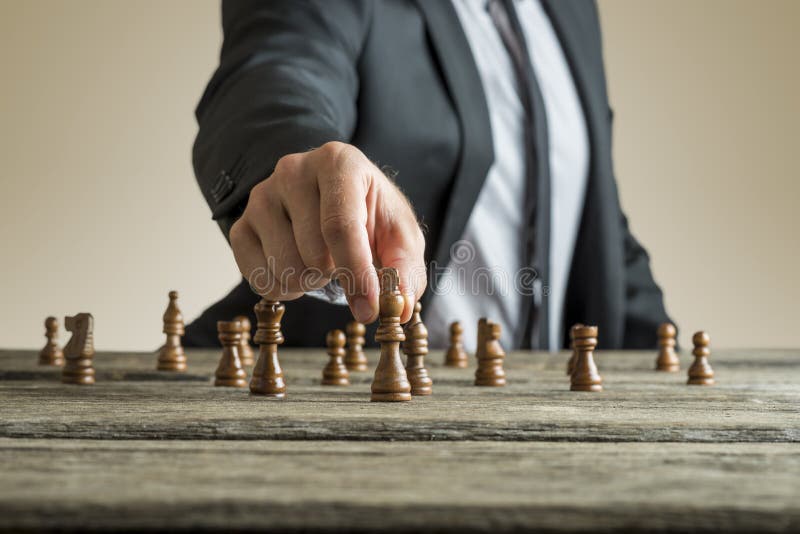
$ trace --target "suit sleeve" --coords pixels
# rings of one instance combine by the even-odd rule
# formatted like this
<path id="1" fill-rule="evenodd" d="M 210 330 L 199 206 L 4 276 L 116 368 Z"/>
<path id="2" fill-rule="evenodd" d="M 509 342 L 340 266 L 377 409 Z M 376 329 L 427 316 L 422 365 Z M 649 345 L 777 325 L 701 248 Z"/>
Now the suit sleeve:
<path id="1" fill-rule="evenodd" d="M 224 0 L 222 8 L 223 42 L 220 63 L 195 110 L 199 128 L 193 149 L 193 164 L 197 180 L 204 196 L 226 236 L 233 222 L 241 213 L 252 187 L 269 176 L 279 158 L 286 154 L 305 151 L 334 140 L 345 141 L 350 139 L 355 128 L 358 87 L 357 65 L 369 25 L 369 2 L 338 1 L 334 9 L 327 0 Z"/>

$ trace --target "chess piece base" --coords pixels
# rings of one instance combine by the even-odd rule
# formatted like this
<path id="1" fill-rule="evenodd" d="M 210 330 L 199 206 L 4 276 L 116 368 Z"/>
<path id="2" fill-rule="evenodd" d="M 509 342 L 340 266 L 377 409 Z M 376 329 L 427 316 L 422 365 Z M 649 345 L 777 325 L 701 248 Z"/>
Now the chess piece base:
<path id="1" fill-rule="evenodd" d="M 234 377 L 228 378 L 216 378 L 214 382 L 214 386 L 221 387 L 229 387 L 242 388 L 249 387 L 245 376 L 243 372 L 241 376 Z"/>
<path id="2" fill-rule="evenodd" d="M 78 373 L 62 374 L 61 382 L 65 384 L 84 385 L 91 385 L 95 384 L 94 370 L 89 373 L 84 372 Z"/>
<path id="3" fill-rule="evenodd" d="M 339 378 L 323 378 L 320 385 L 333 386 L 349 386 L 350 384 L 348 378 L 341 377 Z"/>
<path id="4" fill-rule="evenodd" d="M 695 378 L 691 378 L 687 381 L 687 385 L 714 385 L 716 381 L 712 378 L 700 377 Z"/>
<path id="5" fill-rule="evenodd" d="M 410 392 L 384 393 L 375 393 L 373 392 L 371 396 L 371 402 L 400 402 L 413 400 Z"/>
<path id="6" fill-rule="evenodd" d="M 680 368 L 679 364 L 661 364 L 657 366 L 655 370 L 661 372 L 679 372 Z"/>
<path id="7" fill-rule="evenodd" d="M 571 391 L 599 392 L 604 391 L 602 385 L 598 384 L 572 384 L 570 388 Z"/>
<path id="8" fill-rule="evenodd" d="M 366 360 L 362 362 L 363 361 L 354 362 L 345 360 L 345 365 L 348 371 L 355 372 L 364 372 L 368 371 L 368 366 Z"/>
<path id="9" fill-rule="evenodd" d="M 489 378 L 482 379 L 476 379 L 474 384 L 475 386 L 494 387 L 500 387 L 505 386 L 507 382 L 505 378 L 497 378 L 493 379 Z"/>

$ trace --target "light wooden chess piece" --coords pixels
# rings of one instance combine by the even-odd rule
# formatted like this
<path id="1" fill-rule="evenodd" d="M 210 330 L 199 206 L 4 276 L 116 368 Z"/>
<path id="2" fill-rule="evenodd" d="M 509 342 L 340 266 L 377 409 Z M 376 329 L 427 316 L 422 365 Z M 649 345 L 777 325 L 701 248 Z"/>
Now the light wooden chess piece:
<path id="1" fill-rule="evenodd" d="M 380 284 L 379 309 L 379 325 L 375 337 L 381 348 L 379 361 L 376 368 L 371 388 L 371 401 L 382 402 L 411 401 L 411 386 L 408 380 L 400 355 L 400 343 L 405 340 L 403 329 L 400 324 L 400 316 L 403 310 L 405 302 L 403 297 L 399 290 L 399 276 L 396 268 L 384 268 L 379 271 Z"/>
<path id="2" fill-rule="evenodd" d="M 708 356 L 710 356 L 710 337 L 705 331 L 699 331 L 694 334 L 693 339 L 693 353 L 695 360 L 688 370 L 688 385 L 712 385 L 715 383 L 714 376 L 714 372 L 708 361 Z"/>
<path id="3" fill-rule="evenodd" d="M 364 324 L 356 321 L 351 321 L 346 325 L 347 347 L 344 363 L 349 371 L 363 372 L 368 370 L 368 362 L 363 350 L 363 346 L 365 342 L 366 329 Z"/>
<path id="4" fill-rule="evenodd" d="M 578 352 L 575 348 L 575 330 L 580 327 L 585 326 L 581 323 L 577 323 L 571 327 L 569 332 L 571 356 L 567 364 L 566 369 L 567 376 L 571 376 L 574 371 L 576 364 L 578 356 Z"/>
<path id="5" fill-rule="evenodd" d="M 450 345 L 446 353 L 445 358 L 444 365 L 448 367 L 465 368 L 468 366 L 468 356 L 463 345 L 463 328 L 459 321 L 455 321 L 449 326 L 450 340 Z"/>
<path id="6" fill-rule="evenodd" d="M 345 334 L 340 330 L 336 329 L 328 332 L 326 339 L 327 353 L 330 359 L 323 370 L 321 384 L 326 385 L 345 386 L 350 385 L 349 378 L 349 373 L 344 363 L 343 358 L 345 354 L 344 346 L 346 341 Z"/>
<path id="7" fill-rule="evenodd" d="M 498 387 L 506 385 L 506 375 L 502 365 L 505 357 L 505 353 L 500 343 L 501 325 L 481 317 L 478 324 L 478 343 L 476 354 L 478 365 L 475 375 L 475 386 L 491 386 Z"/>
<path id="8" fill-rule="evenodd" d="M 259 346 L 259 356 L 249 385 L 251 393 L 276 398 L 284 398 L 286 393 L 286 387 L 278 357 L 278 345 L 282 344 L 284 340 L 280 327 L 280 322 L 285 311 L 285 306 L 281 302 L 262 299 L 254 308 L 257 318 L 257 328 L 254 340 Z"/>
<path id="9" fill-rule="evenodd" d="M 406 370 L 407 377 L 411 386 L 411 396 L 426 396 L 432 394 L 432 381 L 424 364 L 424 359 L 428 352 L 428 332 L 421 318 L 421 304 L 417 302 L 410 320 L 405 326 L 404 330 L 405 340 L 402 346 L 407 357 Z"/>
<path id="10" fill-rule="evenodd" d="M 680 368 L 680 363 L 677 354 L 675 353 L 676 339 L 677 332 L 675 326 L 669 323 L 662 323 L 658 328 L 657 333 L 659 350 L 656 362 L 656 371 L 677 372 Z"/>
<path id="11" fill-rule="evenodd" d="M 93 341 L 93 316 L 88 313 L 80 313 L 74 316 L 65 317 L 65 329 L 73 334 L 64 348 L 65 363 L 63 368 L 61 382 L 67 384 L 90 385 L 95 383 L 95 371 L 93 367 L 94 348 Z"/>
<path id="12" fill-rule="evenodd" d="M 602 378 L 599 374 L 593 358 L 593 352 L 597 344 L 598 327 L 594 326 L 589 326 L 581 325 L 573 328 L 574 334 L 574 344 L 577 354 L 577 358 L 575 368 L 571 376 L 571 385 L 570 389 L 573 391 L 585 391 L 598 392 L 603 390 L 602 383 Z"/>
<path id="13" fill-rule="evenodd" d="M 234 318 L 234 321 L 238 321 L 240 323 L 242 336 L 239 345 L 239 354 L 242 365 L 246 366 L 253 365 L 254 361 L 254 353 L 250 344 L 251 336 L 251 323 L 249 318 L 243 314 Z"/>
<path id="14" fill-rule="evenodd" d="M 163 331 L 166 335 L 166 341 L 159 351 L 157 363 L 157 370 L 166 371 L 185 371 L 187 367 L 186 358 L 181 342 L 181 338 L 184 334 L 184 321 L 180 310 L 177 305 L 178 291 L 170 291 L 168 306 L 163 316 Z"/>
<path id="15" fill-rule="evenodd" d="M 238 321 L 218 321 L 217 326 L 218 336 L 222 346 L 222 354 L 217 368 L 215 374 L 214 386 L 233 387 L 242 388 L 247 386 L 246 374 L 243 368 L 239 353 L 239 347 L 241 343 L 242 335 L 242 324 Z"/>
<path id="16" fill-rule="evenodd" d="M 64 365 L 64 355 L 62 350 L 58 345 L 57 341 L 58 335 L 58 322 L 56 318 L 51 316 L 46 319 L 44 324 L 46 331 L 45 335 L 47 342 L 40 352 L 38 363 L 40 365 L 55 366 L 59 367 Z"/>

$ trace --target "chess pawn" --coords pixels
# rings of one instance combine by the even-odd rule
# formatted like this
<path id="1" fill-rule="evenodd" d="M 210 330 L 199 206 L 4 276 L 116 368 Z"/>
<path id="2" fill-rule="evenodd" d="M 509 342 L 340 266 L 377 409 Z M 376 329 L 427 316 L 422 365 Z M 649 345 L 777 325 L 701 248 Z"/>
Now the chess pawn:
<path id="1" fill-rule="evenodd" d="M 177 305 L 178 291 L 170 291 L 168 306 L 163 316 L 163 331 L 166 335 L 166 342 L 161 348 L 159 352 L 157 364 L 157 370 L 166 371 L 185 371 L 187 367 L 185 354 L 181 342 L 181 338 L 184 333 L 184 321 L 180 310 Z"/>
<path id="2" fill-rule="evenodd" d="M 368 370 L 368 362 L 363 350 L 363 346 L 365 342 L 366 329 L 364 325 L 356 321 L 351 321 L 346 326 L 347 344 L 347 348 L 344 362 L 348 370 L 360 372 Z"/>
<path id="3" fill-rule="evenodd" d="M 656 362 L 656 371 L 675 372 L 679 371 L 680 363 L 677 355 L 674 349 L 676 345 L 676 337 L 677 333 L 674 325 L 667 323 L 662 323 L 658 328 L 657 333 L 659 350 Z"/>
<path id="4" fill-rule="evenodd" d="M 593 351 L 597 344 L 598 327 L 594 326 L 590 326 L 581 325 L 573 328 L 574 336 L 574 344 L 577 355 L 576 364 L 573 372 L 571 375 L 571 391 L 589 391 L 598 392 L 603 390 L 602 383 L 602 379 L 599 374 L 593 358 Z"/>
<path id="5" fill-rule="evenodd" d="M 501 327 L 498 323 L 491 322 L 485 318 L 481 318 L 478 325 L 478 338 L 479 344 L 476 353 L 476 357 L 478 361 L 478 367 L 475 374 L 475 386 L 491 386 L 498 387 L 506 385 L 506 375 L 502 365 L 505 357 L 505 353 L 500 343 Z"/>
<path id="6" fill-rule="evenodd" d="M 242 338 L 242 324 L 238 321 L 217 321 L 218 336 L 222 346 L 222 354 L 217 368 L 215 374 L 214 386 L 235 387 L 247 387 L 246 374 L 243 368 L 239 353 L 239 349 Z"/>
<path id="7" fill-rule="evenodd" d="M 329 360 L 322 373 L 321 385 L 327 385 L 346 386 L 350 384 L 349 379 L 349 373 L 344 363 L 343 358 L 345 354 L 345 334 L 340 330 L 336 329 L 329 332 L 326 337 L 327 354 L 329 355 Z"/>
<path id="8" fill-rule="evenodd" d="M 578 355 L 576 350 L 574 341 L 575 337 L 575 330 L 585 325 L 580 323 L 576 323 L 570 330 L 569 334 L 570 340 L 570 344 L 571 356 L 567 364 L 566 371 L 567 375 L 571 376 L 574 370 L 577 360 Z"/>
<path id="9" fill-rule="evenodd" d="M 277 347 L 285 341 L 280 328 L 280 322 L 285 311 L 285 306 L 281 302 L 262 299 L 254 308 L 257 318 L 257 328 L 254 340 L 259 346 L 259 356 L 255 366 L 249 386 L 251 393 L 276 398 L 284 398 L 286 393 L 286 387 L 278 358 Z"/>
<path id="10" fill-rule="evenodd" d="M 239 354 L 242 365 L 246 366 L 253 365 L 254 361 L 254 353 L 250 344 L 251 334 L 251 323 L 248 317 L 244 315 L 241 315 L 234 318 L 234 321 L 238 321 L 241 325 L 241 330 L 242 336 L 239 345 Z"/>
<path id="11" fill-rule="evenodd" d="M 54 317 L 46 317 L 45 324 L 47 342 L 40 352 L 38 361 L 39 365 L 56 366 L 62 366 L 64 363 L 64 355 L 62 350 L 58 345 L 57 341 L 58 333 L 58 320 Z"/>
<path id="12" fill-rule="evenodd" d="M 422 396 L 431 395 L 433 383 L 424 364 L 424 358 L 428 353 L 428 332 L 421 318 L 421 305 L 418 301 L 415 305 L 413 315 L 404 328 L 405 341 L 403 343 L 403 352 L 407 355 L 406 370 L 407 377 L 411 386 L 411 396 Z"/>
<path id="13" fill-rule="evenodd" d="M 450 345 L 446 353 L 444 365 L 448 367 L 465 368 L 468 366 L 468 356 L 464 348 L 462 339 L 463 329 L 460 322 L 456 321 L 451 324 L 449 329 L 450 333 Z"/>
<path id="14" fill-rule="evenodd" d="M 688 385 L 714 385 L 714 371 L 708 361 L 708 357 L 710 354 L 710 337 L 706 332 L 700 331 L 693 335 L 693 342 L 694 348 L 692 353 L 696 358 L 688 370 Z"/>
<path id="15" fill-rule="evenodd" d="M 371 401 L 380 402 L 411 401 L 411 387 L 401 360 L 399 346 L 405 338 L 400 322 L 400 316 L 404 307 L 404 299 L 399 290 L 399 276 L 397 270 L 393 268 L 384 268 L 379 271 L 380 285 L 381 289 L 379 299 L 379 325 L 374 339 L 380 344 L 380 356 L 371 387 Z"/>
<path id="16" fill-rule="evenodd" d="M 93 341 L 93 316 L 88 313 L 80 313 L 74 316 L 65 317 L 65 329 L 72 334 L 64 349 L 65 364 L 62 370 L 62 383 L 82 385 L 90 385 L 95 383 L 95 371 L 93 367 L 94 348 Z"/>

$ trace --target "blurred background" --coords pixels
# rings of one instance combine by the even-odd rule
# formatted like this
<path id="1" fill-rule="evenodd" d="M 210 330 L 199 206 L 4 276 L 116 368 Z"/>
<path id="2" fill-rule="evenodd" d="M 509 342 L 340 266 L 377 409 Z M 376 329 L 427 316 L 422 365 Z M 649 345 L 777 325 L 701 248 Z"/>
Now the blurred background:
<path id="1" fill-rule="evenodd" d="M 0 347 L 34 348 L 43 344 L 43 318 L 89 311 L 95 315 L 95 338 L 98 349 L 152 350 L 162 342 L 161 321 L 169 289 L 178 289 L 186 322 L 228 291 L 239 279 L 233 258 L 194 181 L 189 152 L 197 128 L 192 112 L 216 64 L 221 38 L 218 0 L 0 0 L 0 161 L 3 175 L 0 205 Z M 716 347 L 799 347 L 800 331 L 794 321 L 800 290 L 796 277 L 800 270 L 797 157 L 800 152 L 800 60 L 800 1 L 670 0 L 599 0 L 604 31 L 606 67 L 615 119 L 615 159 L 622 201 L 634 231 L 650 252 L 655 275 L 665 292 L 667 308 L 682 329 L 680 342 L 687 347 L 693 330 L 707 329 Z"/>

